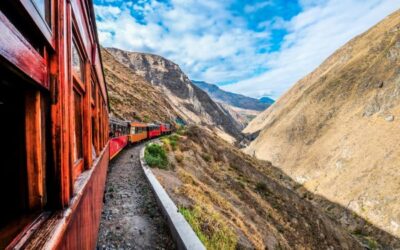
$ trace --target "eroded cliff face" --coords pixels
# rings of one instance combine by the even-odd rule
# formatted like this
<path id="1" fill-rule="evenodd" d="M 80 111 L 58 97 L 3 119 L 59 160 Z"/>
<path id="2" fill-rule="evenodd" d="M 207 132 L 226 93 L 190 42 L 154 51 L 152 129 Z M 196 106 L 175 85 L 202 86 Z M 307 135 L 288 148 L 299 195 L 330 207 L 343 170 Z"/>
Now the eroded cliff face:
<path id="1" fill-rule="evenodd" d="M 261 131 L 259 135 L 245 151 L 250 154 L 271 162 L 297 181 L 305 186 L 308 190 L 342 206 L 379 228 L 400 239 L 400 111 L 400 12 L 399 10 L 368 31 L 352 40 L 327 59 L 320 67 L 300 81 L 271 107 L 252 121 L 244 131 L 250 133 Z M 331 214 L 351 231 L 367 233 L 372 230 L 354 221 L 351 215 L 332 210 Z M 399 242 L 383 235 L 382 240 L 399 247 Z"/>
<path id="2" fill-rule="evenodd" d="M 139 120 L 145 122 L 173 122 L 178 115 L 178 114 L 170 104 L 168 100 L 160 90 L 150 85 L 145 78 L 135 73 L 132 69 L 128 68 L 117 61 L 108 51 L 103 49 L 102 54 L 103 64 L 107 83 L 107 87 L 110 103 L 111 114 L 121 119 L 132 120 Z"/>
<path id="3" fill-rule="evenodd" d="M 167 99 L 169 103 L 178 114 L 182 118 L 189 123 L 214 127 L 231 140 L 241 137 L 241 126 L 232 117 L 229 112 L 215 102 L 202 90 L 193 84 L 185 74 L 181 70 L 178 65 L 160 56 L 142 53 L 128 52 L 112 48 L 106 50 L 118 61 L 142 77 L 154 87 L 160 90 Z"/>

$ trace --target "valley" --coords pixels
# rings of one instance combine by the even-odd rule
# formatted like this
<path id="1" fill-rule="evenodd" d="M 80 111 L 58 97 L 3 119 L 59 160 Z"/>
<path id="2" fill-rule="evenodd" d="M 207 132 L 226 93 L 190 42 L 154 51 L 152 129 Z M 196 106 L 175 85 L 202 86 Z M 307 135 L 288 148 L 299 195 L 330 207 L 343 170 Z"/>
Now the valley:
<path id="1" fill-rule="evenodd" d="M 168 156 L 168 166 L 162 169 L 153 168 L 154 173 L 208 249 L 296 249 L 299 245 L 303 249 L 394 249 L 400 248 L 399 193 L 400 187 L 398 143 L 399 93 L 400 12 L 396 12 L 365 33 L 355 38 L 332 55 L 319 67 L 301 80 L 275 103 L 269 98 L 255 99 L 223 91 L 214 85 L 189 79 L 177 64 L 160 56 L 111 48 L 103 49 L 112 112 L 118 117 L 146 122 L 181 121 L 185 124 L 176 134 L 161 139 L 161 144 Z"/>

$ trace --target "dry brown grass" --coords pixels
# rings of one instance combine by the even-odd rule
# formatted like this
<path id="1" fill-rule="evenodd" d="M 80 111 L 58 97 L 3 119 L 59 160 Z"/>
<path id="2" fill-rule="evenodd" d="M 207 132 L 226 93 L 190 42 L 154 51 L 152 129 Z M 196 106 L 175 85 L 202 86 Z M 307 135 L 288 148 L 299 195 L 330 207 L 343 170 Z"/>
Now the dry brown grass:
<path id="1" fill-rule="evenodd" d="M 361 224 L 356 217 L 360 216 L 366 221 L 371 222 L 373 227 L 366 226 L 365 231 L 374 231 L 383 243 L 393 244 L 392 237 L 385 235 L 385 231 L 400 239 L 400 173 L 399 169 L 400 155 L 400 135 L 399 131 L 400 121 L 400 11 L 397 11 L 367 32 L 355 38 L 336 52 L 313 72 L 300 81 L 271 107 L 252 121 L 245 131 L 251 133 L 262 129 L 259 136 L 245 151 L 251 155 L 256 155 L 259 159 L 268 160 L 281 169 L 292 178 L 301 183 L 310 191 L 351 210 L 356 216 L 347 216 L 340 210 L 334 210 L 330 213 L 351 231 L 360 230 Z M 394 240 L 400 248 L 399 240 Z"/>
<path id="2" fill-rule="evenodd" d="M 300 246 L 304 249 L 315 249 L 326 246 L 332 246 L 345 249 L 351 247 L 358 249 L 358 245 L 354 240 L 311 205 L 308 201 L 303 200 L 285 186 L 295 186 L 270 165 L 251 158 L 209 132 L 196 127 L 190 127 L 184 136 L 180 137 L 179 142 L 180 150 L 169 152 L 171 158 L 181 157 L 183 154 L 183 160 L 176 163 L 175 171 L 159 171 L 155 173 L 176 203 L 180 206 L 191 209 L 199 207 L 218 217 L 222 223 L 232 229 L 238 239 L 236 248 L 275 249 L 287 249 Z"/>

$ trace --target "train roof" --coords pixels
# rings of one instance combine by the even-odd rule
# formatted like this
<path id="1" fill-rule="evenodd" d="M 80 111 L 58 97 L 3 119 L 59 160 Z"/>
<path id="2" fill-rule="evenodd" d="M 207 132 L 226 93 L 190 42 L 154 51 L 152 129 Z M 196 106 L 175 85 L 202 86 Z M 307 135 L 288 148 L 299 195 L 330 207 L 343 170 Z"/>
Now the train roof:
<path id="1" fill-rule="evenodd" d="M 125 120 L 121 120 L 117 118 L 113 117 L 109 117 L 109 122 L 115 124 L 126 126 L 130 123 L 129 122 Z"/>
<path id="2" fill-rule="evenodd" d="M 132 122 L 129 124 L 133 127 L 147 127 L 147 124 L 138 122 Z"/>

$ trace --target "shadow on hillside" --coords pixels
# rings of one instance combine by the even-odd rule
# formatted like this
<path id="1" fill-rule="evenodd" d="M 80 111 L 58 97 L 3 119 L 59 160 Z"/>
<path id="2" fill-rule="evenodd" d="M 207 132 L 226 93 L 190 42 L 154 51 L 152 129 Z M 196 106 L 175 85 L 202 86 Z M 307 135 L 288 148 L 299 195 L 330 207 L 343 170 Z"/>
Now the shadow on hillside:
<path id="1" fill-rule="evenodd" d="M 349 209 L 341 205 L 331 201 L 320 195 L 317 195 L 309 191 L 302 185 L 298 183 L 280 169 L 271 165 L 269 162 L 261 161 L 268 165 L 276 171 L 277 177 L 287 185 L 291 187 L 291 190 L 299 195 L 303 200 L 307 200 L 336 223 L 340 225 L 344 228 L 356 238 L 368 249 L 400 249 L 400 238 L 399 238 L 369 222 Z"/>

